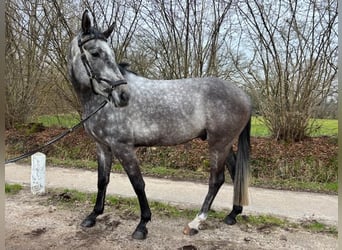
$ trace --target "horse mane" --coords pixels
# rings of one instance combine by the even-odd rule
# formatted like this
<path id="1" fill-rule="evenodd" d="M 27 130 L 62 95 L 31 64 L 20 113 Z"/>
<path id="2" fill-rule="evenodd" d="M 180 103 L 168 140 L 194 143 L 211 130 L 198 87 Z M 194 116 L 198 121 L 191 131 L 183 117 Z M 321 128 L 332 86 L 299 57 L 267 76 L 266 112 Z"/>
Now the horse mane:
<path id="1" fill-rule="evenodd" d="M 135 75 L 139 75 L 137 73 L 128 69 L 129 66 L 130 68 L 130 64 L 125 62 L 120 62 L 118 65 L 120 71 L 123 76 L 124 76 L 128 73 L 131 73 Z"/>

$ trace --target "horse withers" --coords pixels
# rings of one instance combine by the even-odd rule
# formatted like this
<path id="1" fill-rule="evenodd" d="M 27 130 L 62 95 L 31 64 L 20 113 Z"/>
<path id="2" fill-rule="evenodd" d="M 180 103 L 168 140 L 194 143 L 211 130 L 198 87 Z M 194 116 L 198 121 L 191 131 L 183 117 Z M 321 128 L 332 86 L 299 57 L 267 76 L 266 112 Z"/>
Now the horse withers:
<path id="1" fill-rule="evenodd" d="M 81 225 L 87 228 L 95 225 L 97 216 L 103 213 L 106 191 L 109 180 L 113 156 L 119 160 L 127 174 L 138 198 L 141 212 L 140 222 L 131 236 L 136 239 L 145 239 L 148 232 L 146 226 L 151 219 L 151 213 L 145 191 L 145 184 L 141 173 L 136 155 L 136 148 L 142 146 L 161 146 L 182 144 L 196 138 L 200 138 L 208 142 L 210 165 L 209 189 L 199 213 L 192 221 L 185 226 L 183 233 L 190 235 L 197 233 L 201 223 L 205 221 L 209 210 L 217 193 L 224 182 L 224 169 L 227 168 L 234 182 L 233 210 L 225 219 L 226 224 L 235 224 L 237 215 L 241 213 L 243 206 L 248 204 L 248 186 L 250 139 L 251 105 L 249 98 L 241 89 L 226 81 L 214 77 L 170 80 L 153 80 L 138 75 L 115 63 L 115 56 L 106 41 L 114 29 L 112 24 L 106 32 L 101 32 L 91 25 L 90 18 L 86 10 L 82 18 L 82 28 L 80 32 L 72 41 L 70 45 L 70 54 L 68 60 L 68 70 L 71 81 L 83 107 L 83 115 L 87 116 L 105 100 L 109 100 L 107 104 L 99 111 L 84 123 L 84 127 L 88 134 L 95 139 L 97 148 L 98 170 L 98 190 L 96 202 L 93 210 L 84 220 Z M 237 153 L 232 151 L 233 140 L 238 137 L 238 148 Z"/>

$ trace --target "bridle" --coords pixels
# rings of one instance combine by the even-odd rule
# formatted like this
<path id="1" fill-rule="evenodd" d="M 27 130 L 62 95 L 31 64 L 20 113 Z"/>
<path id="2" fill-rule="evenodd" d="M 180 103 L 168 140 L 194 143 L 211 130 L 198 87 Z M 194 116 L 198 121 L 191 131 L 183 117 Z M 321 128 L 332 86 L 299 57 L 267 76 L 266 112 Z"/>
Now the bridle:
<path id="1" fill-rule="evenodd" d="M 88 77 L 89 77 L 92 89 L 95 94 L 99 94 L 94 86 L 94 80 L 98 82 L 103 82 L 108 83 L 109 87 L 104 89 L 105 92 L 108 93 L 108 99 L 112 91 L 117 87 L 124 84 L 128 83 L 124 80 L 111 81 L 107 79 L 101 77 L 97 74 L 95 73 L 90 64 L 85 53 L 85 49 L 83 47 L 86 43 L 92 40 L 97 39 L 107 42 L 107 40 L 105 36 L 101 34 L 90 34 L 85 37 L 85 39 L 82 39 L 82 35 L 79 36 L 78 40 L 78 44 L 81 54 L 81 60 L 86 70 Z"/>

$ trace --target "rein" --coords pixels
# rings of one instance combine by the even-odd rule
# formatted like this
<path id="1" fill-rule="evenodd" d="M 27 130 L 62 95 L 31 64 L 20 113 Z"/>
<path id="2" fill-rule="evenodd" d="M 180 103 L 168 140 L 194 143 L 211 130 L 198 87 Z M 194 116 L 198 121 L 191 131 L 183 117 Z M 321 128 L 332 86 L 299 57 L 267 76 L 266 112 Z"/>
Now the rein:
<path id="1" fill-rule="evenodd" d="M 86 118 L 82 119 L 79 123 L 75 125 L 71 128 L 65 131 L 51 140 L 46 143 L 42 146 L 34 150 L 28 152 L 20 156 L 5 161 L 5 164 L 13 163 L 25 158 L 26 158 L 38 152 L 56 142 L 63 138 L 67 135 L 71 133 L 77 129 L 82 125 L 90 118 L 94 115 L 106 105 L 108 101 L 106 100 L 104 100 L 96 110 L 89 114 Z"/>

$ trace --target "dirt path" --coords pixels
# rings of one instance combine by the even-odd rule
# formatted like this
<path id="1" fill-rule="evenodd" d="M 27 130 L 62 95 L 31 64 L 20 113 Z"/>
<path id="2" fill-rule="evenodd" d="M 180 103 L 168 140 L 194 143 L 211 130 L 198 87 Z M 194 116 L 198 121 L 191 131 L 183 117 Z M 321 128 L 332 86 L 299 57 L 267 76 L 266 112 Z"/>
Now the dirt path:
<path id="1" fill-rule="evenodd" d="M 92 207 L 88 204 L 81 204 L 74 209 L 69 209 L 51 205 L 47 201 L 50 195 L 40 196 L 33 196 L 27 187 L 18 194 L 6 196 L 6 249 L 24 250 L 55 249 L 147 249 L 250 249 L 337 249 L 337 238 L 332 236 L 310 233 L 296 229 L 284 230 L 270 227 L 256 228 L 240 225 L 228 226 L 221 222 L 214 219 L 210 219 L 205 229 L 195 236 L 190 237 L 182 234 L 183 226 L 188 222 L 184 219 L 174 219 L 156 215 L 148 226 L 149 230 L 148 238 L 144 241 L 132 240 L 130 235 L 136 226 L 138 219 L 135 215 L 126 215 L 110 208 L 99 218 L 95 227 L 88 229 L 82 229 L 79 225 L 81 220 Z"/>

